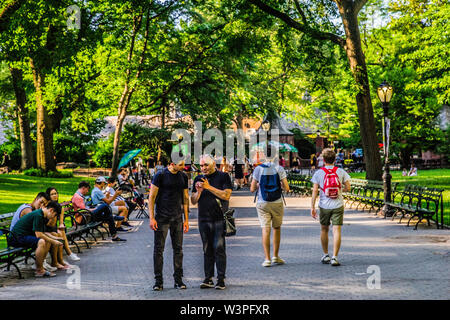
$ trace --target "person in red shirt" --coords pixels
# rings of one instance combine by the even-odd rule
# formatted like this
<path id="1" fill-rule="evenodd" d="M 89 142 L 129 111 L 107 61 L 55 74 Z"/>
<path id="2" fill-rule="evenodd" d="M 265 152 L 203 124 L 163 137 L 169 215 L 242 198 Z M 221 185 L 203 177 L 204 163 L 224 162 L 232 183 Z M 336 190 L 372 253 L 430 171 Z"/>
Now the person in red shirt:
<path id="1" fill-rule="evenodd" d="M 111 210 L 107 204 L 101 204 L 94 208 L 87 208 L 85 202 L 84 196 L 88 194 L 90 189 L 90 184 L 85 181 L 80 181 L 77 191 L 72 198 L 72 205 L 75 210 L 82 209 L 89 210 L 95 221 L 103 221 L 107 223 L 109 227 L 109 231 L 112 237 L 112 241 L 126 241 L 126 239 L 119 238 L 117 235 L 117 232 Z M 79 222 L 79 220 L 76 221 Z"/>

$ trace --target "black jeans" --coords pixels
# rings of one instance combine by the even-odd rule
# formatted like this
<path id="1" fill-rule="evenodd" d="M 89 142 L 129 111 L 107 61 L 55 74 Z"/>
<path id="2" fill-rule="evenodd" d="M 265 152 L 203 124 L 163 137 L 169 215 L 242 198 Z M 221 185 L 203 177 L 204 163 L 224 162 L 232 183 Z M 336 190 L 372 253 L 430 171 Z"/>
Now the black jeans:
<path id="1" fill-rule="evenodd" d="M 203 242 L 204 262 L 204 266 L 205 278 L 210 278 L 214 277 L 214 265 L 217 269 L 217 280 L 225 280 L 226 262 L 226 255 L 224 226 L 224 220 L 219 220 L 221 221 L 209 222 L 199 221 L 199 231 Z"/>
<path id="2" fill-rule="evenodd" d="M 174 273 L 173 276 L 175 280 L 180 280 L 183 276 L 183 269 L 182 265 L 183 259 L 183 251 L 182 247 L 183 243 L 183 220 L 182 216 L 170 218 L 156 215 L 155 219 L 156 219 L 158 227 L 154 235 L 154 251 L 153 256 L 155 280 L 162 283 L 163 281 L 163 256 L 166 238 L 170 228 L 171 243 L 172 241 Z"/>
<path id="3" fill-rule="evenodd" d="M 105 222 L 107 223 L 109 227 L 109 231 L 111 235 L 111 236 L 115 236 L 117 232 L 115 227 L 115 223 L 113 217 L 112 212 L 109 206 L 109 205 L 102 203 L 104 204 L 99 204 L 91 213 L 94 219 L 94 221 L 100 221 Z"/>

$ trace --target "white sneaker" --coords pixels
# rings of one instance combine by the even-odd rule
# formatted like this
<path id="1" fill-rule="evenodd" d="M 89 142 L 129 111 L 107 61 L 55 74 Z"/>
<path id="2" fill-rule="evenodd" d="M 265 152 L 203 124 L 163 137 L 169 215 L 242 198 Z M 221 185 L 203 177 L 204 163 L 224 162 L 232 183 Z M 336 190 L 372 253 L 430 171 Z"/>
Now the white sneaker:
<path id="1" fill-rule="evenodd" d="M 321 258 L 321 262 L 324 264 L 330 264 L 331 259 L 329 255 L 330 254 L 326 254 Z"/>
<path id="2" fill-rule="evenodd" d="M 334 266 L 340 266 L 340 264 L 338 260 L 337 261 L 337 257 L 332 257 L 331 261 L 331 265 Z"/>
<path id="3" fill-rule="evenodd" d="M 272 257 L 272 264 L 275 264 L 280 265 L 285 264 L 285 261 L 279 257 Z"/>
<path id="4" fill-rule="evenodd" d="M 269 260 L 264 260 L 264 262 L 262 264 L 263 267 L 270 267 L 271 265 L 271 261 Z"/>
<path id="5" fill-rule="evenodd" d="M 48 271 L 53 272 L 57 271 L 57 268 L 55 267 L 53 267 L 49 264 L 48 264 L 46 260 L 44 260 L 43 265 L 44 269 L 46 269 Z"/>
<path id="6" fill-rule="evenodd" d="M 71 259 L 69 260 L 75 261 L 79 261 L 80 259 L 75 253 L 71 253 L 68 257 Z"/>

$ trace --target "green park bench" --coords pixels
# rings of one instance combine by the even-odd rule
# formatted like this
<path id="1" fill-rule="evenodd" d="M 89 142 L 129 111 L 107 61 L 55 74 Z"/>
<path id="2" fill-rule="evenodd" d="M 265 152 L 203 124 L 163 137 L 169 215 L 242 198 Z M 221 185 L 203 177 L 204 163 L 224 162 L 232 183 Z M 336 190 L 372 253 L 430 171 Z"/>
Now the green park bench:
<path id="1" fill-rule="evenodd" d="M 9 245 L 7 239 L 8 235 L 10 232 L 9 230 L 12 219 L 14 212 L 3 214 L 0 215 L 0 236 L 6 240 L 6 247 L 0 249 L 0 267 L 2 268 L 6 267 L 9 272 L 11 266 L 14 266 L 17 271 L 19 275 L 19 278 L 23 278 L 22 274 L 17 264 L 23 261 L 27 263 L 29 258 L 35 259 L 34 256 L 34 252 L 31 248 L 19 247 L 16 248 Z"/>
<path id="2" fill-rule="evenodd" d="M 83 240 L 89 250 L 90 246 L 87 240 L 87 236 L 92 236 L 96 242 L 98 241 L 94 233 L 95 230 L 100 234 L 103 240 L 105 240 L 104 234 L 100 231 L 99 227 L 104 228 L 109 235 L 108 229 L 104 227 L 102 222 L 92 220 L 89 210 L 74 210 L 71 203 L 67 202 L 62 204 L 65 209 L 64 213 L 65 217 L 66 233 L 67 238 L 70 243 L 76 246 L 78 253 L 81 253 L 80 246 L 75 240 Z M 27 263 L 29 258 L 35 259 L 34 255 L 35 251 L 31 248 L 20 247 L 18 248 L 13 247 L 8 244 L 7 237 L 10 232 L 9 229 L 14 212 L 0 215 L 0 239 L 5 240 L 6 246 L 0 247 L 0 267 L 2 268 L 6 267 L 9 272 L 11 266 L 14 266 L 18 273 L 20 278 L 23 278 L 22 274 L 17 264 L 24 261 Z"/>
<path id="3" fill-rule="evenodd" d="M 393 193 L 392 201 L 386 203 L 392 212 L 393 210 L 392 221 L 398 214 L 402 214 L 399 221 L 400 224 L 405 215 L 409 215 L 409 219 L 407 225 L 408 226 L 413 218 L 417 217 L 418 219 L 414 229 L 417 230 L 418 225 L 423 219 L 427 219 L 427 223 L 430 227 L 430 220 L 434 220 L 438 229 L 440 223 L 443 228 L 443 189 L 431 188 L 409 184 L 406 184 L 403 190 Z"/>
<path id="4" fill-rule="evenodd" d="M 360 210 L 360 206 L 363 211 L 368 208 L 370 213 L 373 209 L 377 215 L 384 205 L 384 185 L 382 181 L 375 180 L 355 179 L 351 179 L 350 181 L 351 187 L 351 191 L 343 193 L 343 197 L 345 201 L 345 205 L 347 205 L 351 208 L 353 204 L 357 203 L 356 210 Z M 395 194 L 398 186 L 397 182 L 391 184 L 392 188 L 392 193 Z"/>
<path id="5" fill-rule="evenodd" d="M 312 194 L 312 187 L 311 176 L 308 176 L 295 173 L 290 173 L 287 175 L 287 179 L 289 186 L 290 190 L 289 194 L 299 196 L 308 196 Z"/>
<path id="6" fill-rule="evenodd" d="M 101 236 L 104 241 L 105 239 L 104 235 L 99 228 L 103 228 L 109 236 L 109 230 L 102 225 L 104 224 L 100 221 L 94 221 L 90 211 L 86 209 L 79 209 L 75 210 L 71 202 L 63 203 L 65 218 L 65 220 L 70 219 L 70 226 L 66 228 L 66 236 L 69 242 L 77 247 L 78 253 L 81 253 L 80 246 L 76 243 L 75 239 L 82 240 L 86 244 L 86 248 L 90 249 L 90 246 L 86 238 L 90 235 L 97 243 L 97 239 L 95 235 L 94 231 L 97 231 Z"/>

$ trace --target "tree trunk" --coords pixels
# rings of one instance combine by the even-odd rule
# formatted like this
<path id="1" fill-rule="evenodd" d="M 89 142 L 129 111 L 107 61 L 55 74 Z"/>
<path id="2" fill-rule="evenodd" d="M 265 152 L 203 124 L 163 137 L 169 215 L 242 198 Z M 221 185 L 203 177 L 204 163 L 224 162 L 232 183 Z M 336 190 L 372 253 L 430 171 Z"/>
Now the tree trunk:
<path id="1" fill-rule="evenodd" d="M 353 77 L 359 89 L 356 96 L 356 100 L 359 118 L 361 138 L 366 166 L 366 179 L 375 180 L 382 180 L 382 165 L 378 145 L 372 105 L 370 95 L 370 90 L 364 53 L 361 46 L 361 42 L 357 16 L 352 1 L 338 1 L 337 3 L 344 27 L 346 35 L 346 39 L 345 48 Z"/>
<path id="2" fill-rule="evenodd" d="M 238 130 L 243 130 L 243 122 L 244 118 L 243 114 L 243 110 L 238 113 L 237 113 L 235 118 L 234 121 Z M 244 108 L 245 107 L 241 108 L 244 109 Z"/>
<path id="3" fill-rule="evenodd" d="M 56 165 L 54 157 L 53 138 L 53 130 L 51 120 L 43 102 L 44 95 L 43 91 L 45 86 L 45 77 L 35 65 L 32 58 L 30 59 L 30 63 L 33 73 L 33 78 L 34 82 L 36 99 L 37 127 L 37 149 L 36 153 L 37 159 L 37 167 L 47 172 L 50 171 L 56 171 Z"/>
<path id="4" fill-rule="evenodd" d="M 411 148 L 405 147 L 400 150 L 400 157 L 402 169 L 403 168 L 409 169 L 410 168 L 412 152 Z"/>
<path id="5" fill-rule="evenodd" d="M 14 90 L 16 99 L 17 111 L 19 126 L 21 149 L 21 165 L 20 169 L 25 170 L 31 168 L 35 166 L 35 161 L 33 156 L 33 152 L 32 143 L 30 135 L 30 123 L 28 109 L 26 106 L 26 93 L 23 86 L 23 73 L 21 69 L 13 68 L 10 67 L 10 71 L 12 78 L 12 83 Z"/>
<path id="6" fill-rule="evenodd" d="M 345 40 L 335 34 L 318 30 L 311 26 L 306 15 L 298 1 L 294 0 L 297 10 L 301 17 L 301 23 L 293 19 L 288 15 L 267 5 L 265 2 L 258 0 L 247 0 L 271 15 L 277 17 L 289 26 L 312 37 L 314 39 L 321 41 L 330 41 L 339 45 L 346 51 L 352 74 L 359 89 L 356 98 L 360 123 L 360 130 L 366 165 L 366 179 L 381 180 L 382 176 L 382 167 L 381 158 L 378 149 L 373 110 L 370 98 L 370 90 L 367 73 L 365 58 L 362 49 L 357 17 L 360 10 L 367 2 L 367 0 L 334 0 L 338 7 L 343 23 L 346 36 Z"/>
<path id="7" fill-rule="evenodd" d="M 131 96 L 131 92 L 129 92 L 129 88 L 126 82 L 121 98 L 119 102 L 118 111 L 118 116 L 114 136 L 113 149 L 112 170 L 111 175 L 116 178 L 117 174 L 117 170 L 119 165 L 119 155 L 120 139 L 124 121 L 127 114 L 127 109 Z"/>
<path id="8" fill-rule="evenodd" d="M 162 98 L 161 107 L 161 129 L 162 131 L 165 127 L 165 118 L 166 102 L 166 98 L 164 97 Z M 161 155 L 162 149 L 161 151 L 161 146 L 162 142 L 161 139 L 158 139 L 158 147 L 157 162 L 160 161 Z"/>

